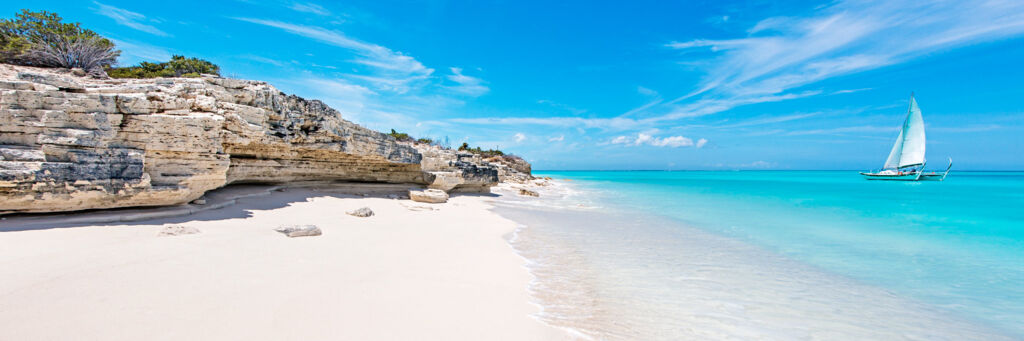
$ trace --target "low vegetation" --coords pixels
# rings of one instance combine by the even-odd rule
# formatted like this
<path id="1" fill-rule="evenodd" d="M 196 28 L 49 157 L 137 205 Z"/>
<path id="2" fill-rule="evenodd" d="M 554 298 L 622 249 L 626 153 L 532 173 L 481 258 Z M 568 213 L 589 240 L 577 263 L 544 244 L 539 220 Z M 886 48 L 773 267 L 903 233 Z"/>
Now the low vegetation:
<path id="1" fill-rule="evenodd" d="M 464 142 L 458 149 L 460 151 L 464 151 L 480 155 L 484 157 L 504 156 L 506 155 L 503 151 L 496 149 L 489 149 L 485 150 L 478 146 L 471 148 L 468 143 Z"/>
<path id="2" fill-rule="evenodd" d="M 202 74 L 208 74 L 219 75 L 220 67 L 208 61 L 193 57 L 189 58 L 179 55 L 174 55 L 170 61 L 160 63 L 142 62 L 137 66 L 108 68 L 107 72 L 111 78 L 147 78 L 170 77 L 198 77 Z"/>
<path id="3" fill-rule="evenodd" d="M 197 58 L 188 58 L 178 55 L 173 56 L 170 61 L 158 63 L 142 62 L 138 66 L 114 67 L 120 54 L 112 41 L 90 30 L 82 28 L 80 23 L 64 23 L 62 17 L 55 13 L 46 11 L 36 12 L 24 9 L 13 18 L 0 20 L 0 62 L 10 64 L 41 67 L 68 68 L 81 68 L 96 77 L 134 78 L 181 77 L 197 77 L 203 74 L 219 75 L 220 68 L 211 62 Z"/>
<path id="4" fill-rule="evenodd" d="M 449 149 L 451 148 L 448 137 L 440 138 L 436 139 L 428 138 L 415 138 L 410 135 L 406 133 L 398 132 L 394 129 L 391 129 L 391 132 L 386 134 L 392 137 L 401 142 L 411 142 L 417 144 L 425 144 L 440 147 L 444 149 Z"/>
<path id="5" fill-rule="evenodd" d="M 44 11 L 34 12 L 23 8 L 21 13 L 16 14 L 14 18 L 0 20 L 0 62 L 19 65 L 46 67 L 79 68 L 95 74 L 103 73 L 103 68 L 115 64 L 120 51 L 115 49 L 114 43 L 92 31 L 81 27 L 79 23 L 64 23 L 62 18 L 56 13 Z"/>
<path id="6" fill-rule="evenodd" d="M 386 134 L 392 137 L 401 142 L 411 142 L 415 140 L 408 134 L 406 133 L 400 133 L 395 130 L 396 129 L 391 129 L 391 133 Z"/>

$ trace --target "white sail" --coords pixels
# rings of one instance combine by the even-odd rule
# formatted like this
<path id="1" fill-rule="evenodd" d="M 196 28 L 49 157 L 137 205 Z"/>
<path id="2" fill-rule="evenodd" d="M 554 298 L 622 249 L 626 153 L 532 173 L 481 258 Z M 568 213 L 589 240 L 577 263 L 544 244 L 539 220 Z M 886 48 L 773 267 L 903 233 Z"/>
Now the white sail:
<path id="1" fill-rule="evenodd" d="M 905 167 L 918 165 L 922 165 L 925 161 L 925 156 L 926 142 L 923 118 L 920 110 L 915 100 L 912 95 L 910 103 L 910 109 L 904 127 L 904 141 L 900 161 L 900 167 Z"/>
<path id="2" fill-rule="evenodd" d="M 883 169 L 895 169 L 899 168 L 900 158 L 902 154 L 902 150 L 904 138 L 904 129 L 901 128 L 900 132 L 892 149 L 884 165 Z"/>
<path id="3" fill-rule="evenodd" d="M 903 124 L 899 135 L 889 155 L 883 168 L 886 169 L 896 169 L 904 167 L 920 165 L 924 163 L 925 159 L 925 147 L 926 143 L 925 136 L 923 119 L 919 108 L 915 100 L 912 95 L 907 116 Z"/>

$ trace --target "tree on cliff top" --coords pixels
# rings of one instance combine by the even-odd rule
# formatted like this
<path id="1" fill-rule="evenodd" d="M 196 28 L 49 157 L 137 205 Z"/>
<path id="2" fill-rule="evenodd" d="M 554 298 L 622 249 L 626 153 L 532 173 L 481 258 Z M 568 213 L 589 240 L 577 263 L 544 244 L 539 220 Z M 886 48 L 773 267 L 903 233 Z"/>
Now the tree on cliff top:
<path id="1" fill-rule="evenodd" d="M 141 62 L 139 66 L 109 68 L 107 71 L 111 78 L 147 78 L 170 77 L 198 77 L 202 74 L 210 74 L 219 75 L 219 66 L 208 61 L 193 57 L 189 58 L 179 55 L 174 55 L 170 61 L 161 63 Z"/>
<path id="2" fill-rule="evenodd" d="M 115 63 L 120 53 L 111 41 L 90 30 L 81 28 L 80 23 L 64 23 L 58 14 L 46 11 L 34 12 L 23 8 L 21 13 L 16 14 L 14 19 L 0 19 L 0 62 L 22 65 L 48 67 L 81 68 L 93 73 L 101 73 L 103 68 Z"/>

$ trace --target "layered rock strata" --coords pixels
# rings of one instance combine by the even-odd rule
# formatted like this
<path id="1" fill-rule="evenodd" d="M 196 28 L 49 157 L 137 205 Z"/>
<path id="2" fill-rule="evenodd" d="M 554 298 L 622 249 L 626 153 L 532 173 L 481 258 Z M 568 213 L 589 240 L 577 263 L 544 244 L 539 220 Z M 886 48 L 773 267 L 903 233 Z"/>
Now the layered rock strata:
<path id="1" fill-rule="evenodd" d="M 485 192 L 499 180 L 498 171 L 495 166 L 484 161 L 479 155 L 440 147 L 426 144 L 411 144 L 424 156 L 421 160 L 421 167 L 427 175 L 430 189 L 437 189 L 449 192 Z"/>
<path id="2" fill-rule="evenodd" d="M 207 191 L 234 183 L 285 183 L 297 181 L 336 181 L 416 184 L 456 191 L 486 191 L 498 181 L 497 170 L 476 157 L 442 151 L 423 153 L 392 138 L 342 119 L 342 114 L 320 102 L 285 94 L 267 83 L 214 77 L 132 80 L 94 80 L 58 70 L 0 65 L 0 213 L 67 211 L 104 208 L 182 204 L 197 199 Z"/>
<path id="3" fill-rule="evenodd" d="M 485 159 L 484 161 L 496 168 L 498 177 L 500 182 L 521 183 L 526 183 L 534 179 L 532 175 L 532 165 L 519 157 L 507 156 L 499 156 Z"/>

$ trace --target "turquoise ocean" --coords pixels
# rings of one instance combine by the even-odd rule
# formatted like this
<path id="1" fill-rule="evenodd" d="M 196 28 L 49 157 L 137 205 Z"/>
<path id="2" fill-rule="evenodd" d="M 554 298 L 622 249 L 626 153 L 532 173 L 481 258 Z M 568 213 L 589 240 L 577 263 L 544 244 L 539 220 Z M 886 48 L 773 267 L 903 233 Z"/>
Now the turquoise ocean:
<path id="1" fill-rule="evenodd" d="M 528 260 L 536 279 L 530 289 L 543 309 L 540 319 L 596 339 L 882 339 L 959 340 L 1024 339 L 1024 172 L 954 172 L 943 182 L 867 181 L 853 171 L 545 171 L 534 175 L 554 177 L 556 185 L 544 188 L 538 200 L 523 199 L 500 205 L 495 211 L 523 224 L 510 243 Z"/>

